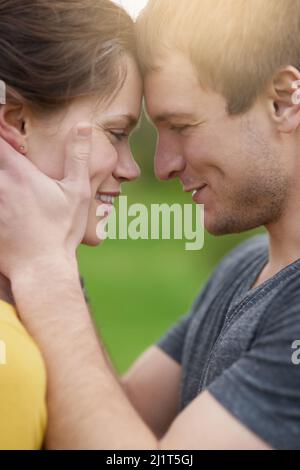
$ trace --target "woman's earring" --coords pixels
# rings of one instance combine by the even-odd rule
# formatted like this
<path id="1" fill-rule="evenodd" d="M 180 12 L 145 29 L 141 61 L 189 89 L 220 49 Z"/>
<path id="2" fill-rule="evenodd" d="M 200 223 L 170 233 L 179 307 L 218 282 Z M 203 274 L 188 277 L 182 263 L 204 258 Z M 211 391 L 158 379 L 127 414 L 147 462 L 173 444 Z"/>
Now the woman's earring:
<path id="1" fill-rule="evenodd" d="M 25 153 L 25 146 L 24 145 L 20 145 L 19 149 L 21 153 Z"/>

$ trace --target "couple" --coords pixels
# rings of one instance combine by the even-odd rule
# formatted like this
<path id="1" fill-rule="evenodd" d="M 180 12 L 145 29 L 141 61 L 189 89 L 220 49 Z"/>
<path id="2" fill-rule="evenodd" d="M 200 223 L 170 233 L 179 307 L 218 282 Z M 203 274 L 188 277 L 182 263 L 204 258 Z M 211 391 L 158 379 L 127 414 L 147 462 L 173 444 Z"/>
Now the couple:
<path id="1" fill-rule="evenodd" d="M 1 276 L 0 337 L 7 345 L 7 365 L 0 365 L 0 448 L 53 449 L 300 449 L 300 366 L 292 361 L 293 345 L 300 337 L 300 186 L 300 105 L 295 101 L 293 84 L 300 79 L 300 0 L 151 0 L 135 24 L 122 9 L 109 0 L 13 0 L 0 2 L 0 74 L 7 87 L 6 104 L 0 107 L 0 264 Z M 187 315 L 140 358 L 123 378 L 116 375 L 101 340 L 97 337 L 81 289 L 75 252 L 80 243 L 98 245 L 96 209 L 120 193 L 121 183 L 135 180 L 140 172 L 129 151 L 128 136 L 138 121 L 143 96 L 148 113 L 160 133 L 154 165 L 158 179 L 180 178 L 184 191 L 192 192 L 195 203 L 205 203 L 205 228 L 214 235 L 225 235 L 264 226 L 269 235 L 255 237 L 235 249 L 220 263 Z"/>

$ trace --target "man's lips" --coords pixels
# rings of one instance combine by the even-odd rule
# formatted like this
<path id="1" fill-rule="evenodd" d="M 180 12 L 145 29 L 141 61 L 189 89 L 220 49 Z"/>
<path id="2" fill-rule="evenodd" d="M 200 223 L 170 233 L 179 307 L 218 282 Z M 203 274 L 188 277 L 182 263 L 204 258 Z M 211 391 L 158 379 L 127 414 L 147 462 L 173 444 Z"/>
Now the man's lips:
<path id="1" fill-rule="evenodd" d="M 202 191 L 207 187 L 207 183 L 203 183 L 197 187 L 193 186 L 194 187 L 184 187 L 184 192 L 191 193 L 192 193 L 192 197 L 195 203 L 199 204 L 201 203 L 200 196 L 202 195 Z"/>
<path id="2" fill-rule="evenodd" d="M 198 191 L 202 189 L 206 186 L 207 186 L 207 183 L 202 182 L 204 183 L 200 184 L 199 185 L 199 186 L 186 187 L 185 185 L 183 188 L 184 192 L 189 193 L 191 192 L 193 195 L 195 191 Z"/>
<path id="3" fill-rule="evenodd" d="M 207 186 L 207 184 L 203 184 L 202 186 L 197 189 L 195 189 L 192 193 L 192 198 L 195 203 L 200 204 L 201 204 L 201 199 L 202 193 L 205 189 Z"/>
<path id="4" fill-rule="evenodd" d="M 202 182 L 204 183 L 197 185 L 199 186 L 193 186 L 187 187 L 189 186 L 183 186 L 183 191 L 187 193 L 196 191 L 201 189 L 208 184 L 206 183 Z"/>

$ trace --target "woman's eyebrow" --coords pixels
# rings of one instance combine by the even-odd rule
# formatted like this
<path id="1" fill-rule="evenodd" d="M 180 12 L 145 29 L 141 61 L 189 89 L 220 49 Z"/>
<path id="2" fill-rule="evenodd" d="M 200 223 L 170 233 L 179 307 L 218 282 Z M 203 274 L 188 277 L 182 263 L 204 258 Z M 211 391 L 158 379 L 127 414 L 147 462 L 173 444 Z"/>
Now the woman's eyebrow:
<path id="1" fill-rule="evenodd" d="M 116 123 L 120 124 L 121 122 L 130 128 L 134 128 L 138 124 L 140 117 L 141 116 L 135 116 L 131 114 L 120 114 L 118 115 L 113 115 L 109 116 L 105 119 L 105 123 L 108 124 L 116 124 Z"/>

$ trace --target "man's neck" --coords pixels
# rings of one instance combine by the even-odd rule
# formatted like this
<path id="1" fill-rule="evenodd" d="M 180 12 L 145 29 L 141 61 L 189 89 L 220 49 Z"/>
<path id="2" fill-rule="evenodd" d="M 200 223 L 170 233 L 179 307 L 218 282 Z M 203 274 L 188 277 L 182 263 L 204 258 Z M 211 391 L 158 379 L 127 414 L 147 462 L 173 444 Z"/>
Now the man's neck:
<path id="1" fill-rule="evenodd" d="M 300 259 L 300 217 L 295 216 L 295 214 L 300 213 L 300 207 L 299 212 L 293 211 L 293 217 L 287 210 L 281 220 L 273 224 L 269 224 L 266 228 L 268 233 L 269 241 L 269 258 L 267 263 L 259 274 L 252 288 L 254 288 L 258 286 L 275 275 L 280 271 L 298 259 Z"/>

